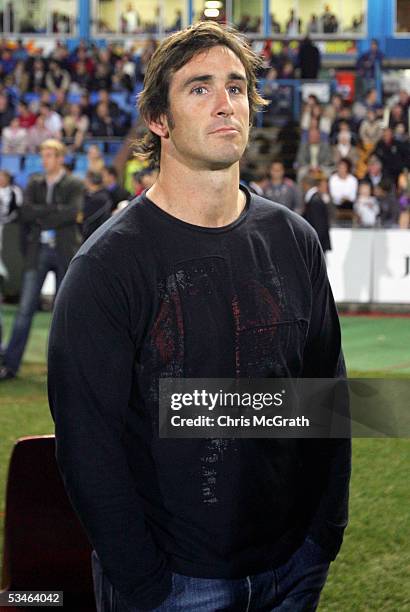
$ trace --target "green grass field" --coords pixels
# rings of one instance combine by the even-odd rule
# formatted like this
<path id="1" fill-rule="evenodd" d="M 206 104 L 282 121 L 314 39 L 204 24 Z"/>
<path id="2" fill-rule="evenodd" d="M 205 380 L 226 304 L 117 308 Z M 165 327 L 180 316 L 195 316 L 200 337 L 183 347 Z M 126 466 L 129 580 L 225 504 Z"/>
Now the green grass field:
<path id="1" fill-rule="evenodd" d="M 341 553 L 331 567 L 329 578 L 322 596 L 320 612 L 389 612 L 410 611 L 410 439 L 355 439 L 353 443 L 353 471 L 351 487 L 350 521 Z M 18 380 L 2 383 L 0 389 L 0 559 L 1 557 L 5 482 L 10 453 L 15 439 L 24 435 L 53 433 L 53 424 L 47 407 L 46 388 L 45 349 L 50 316 L 46 313 L 39 313 L 36 318 L 25 360 Z M 386 318 L 342 317 L 343 343 L 350 376 L 373 377 L 410 377 L 410 318 Z M 8 306 L 4 309 L 6 333 L 10 326 L 14 309 Z"/>

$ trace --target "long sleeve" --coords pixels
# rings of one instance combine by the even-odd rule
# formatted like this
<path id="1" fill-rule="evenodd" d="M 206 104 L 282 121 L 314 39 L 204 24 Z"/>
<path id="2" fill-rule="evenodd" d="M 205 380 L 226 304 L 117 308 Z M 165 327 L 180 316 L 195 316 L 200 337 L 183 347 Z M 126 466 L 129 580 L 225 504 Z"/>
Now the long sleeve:
<path id="1" fill-rule="evenodd" d="M 348 519 L 348 497 L 351 468 L 351 440 L 347 438 L 334 438 L 318 440 L 305 440 L 308 456 L 314 456 L 312 463 L 314 469 L 318 468 L 318 473 L 324 474 L 324 485 L 320 501 L 310 527 L 310 534 L 328 553 L 333 560 L 339 551 Z M 303 378 L 346 378 L 346 373 L 341 344 L 340 328 L 336 308 L 327 276 L 324 257 L 317 243 L 314 248 L 312 279 L 312 290 L 313 294 L 312 313 L 305 352 Z"/>
<path id="2" fill-rule="evenodd" d="M 141 500 L 138 496 L 122 444 L 122 436 L 131 390 L 136 347 L 131 322 L 139 306 L 130 296 L 129 286 L 124 287 L 124 280 L 111 271 L 105 270 L 91 255 L 80 255 L 72 262 L 58 294 L 50 333 L 48 359 L 49 367 L 48 387 L 50 407 L 55 423 L 57 461 L 67 492 L 109 579 L 128 604 L 144 610 L 159 606 L 171 590 L 171 577 L 165 556 L 156 546 L 145 521 Z"/>
<path id="3" fill-rule="evenodd" d="M 48 207 L 47 215 L 42 217 L 39 221 L 42 230 L 55 229 L 76 223 L 78 213 L 83 209 L 84 195 L 84 186 L 80 180 L 70 185 L 68 193 L 65 196 L 65 203 L 56 206 Z"/>

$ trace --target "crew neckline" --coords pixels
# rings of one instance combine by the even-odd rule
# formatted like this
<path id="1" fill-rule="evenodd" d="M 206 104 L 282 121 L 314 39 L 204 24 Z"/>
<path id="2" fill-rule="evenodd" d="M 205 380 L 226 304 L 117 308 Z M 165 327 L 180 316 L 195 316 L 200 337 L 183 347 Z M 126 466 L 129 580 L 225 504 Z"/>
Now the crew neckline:
<path id="1" fill-rule="evenodd" d="M 169 222 L 171 222 L 187 229 L 199 232 L 217 234 L 226 232 L 232 230 L 242 223 L 247 217 L 250 209 L 251 195 L 248 189 L 244 185 L 240 184 L 239 187 L 245 194 L 246 200 L 245 205 L 239 217 L 227 225 L 219 227 L 206 227 L 189 223 L 165 211 L 156 204 L 151 199 L 147 197 L 146 193 L 148 189 L 144 190 L 140 196 L 143 202 L 148 206 L 150 211 L 154 212 L 158 216 Z"/>

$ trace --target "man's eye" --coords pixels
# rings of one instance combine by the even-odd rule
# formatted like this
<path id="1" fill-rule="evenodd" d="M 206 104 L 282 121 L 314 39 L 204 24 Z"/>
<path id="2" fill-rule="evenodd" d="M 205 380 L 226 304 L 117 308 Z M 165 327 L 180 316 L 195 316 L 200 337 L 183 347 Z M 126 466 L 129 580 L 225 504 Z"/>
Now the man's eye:
<path id="1" fill-rule="evenodd" d="M 193 93 L 197 95 L 202 95 L 205 91 L 206 93 L 206 88 L 202 86 L 199 86 L 192 89 L 191 93 Z"/>
<path id="2" fill-rule="evenodd" d="M 241 87 L 237 86 L 230 86 L 229 89 L 232 93 L 239 94 L 237 93 L 242 93 L 242 91 Z"/>

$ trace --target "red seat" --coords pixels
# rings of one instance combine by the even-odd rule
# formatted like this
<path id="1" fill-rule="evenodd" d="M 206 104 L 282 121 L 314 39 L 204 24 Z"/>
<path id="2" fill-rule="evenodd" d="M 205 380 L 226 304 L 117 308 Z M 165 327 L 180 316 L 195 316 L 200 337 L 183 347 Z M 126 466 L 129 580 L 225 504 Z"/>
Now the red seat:
<path id="1" fill-rule="evenodd" d="M 2 569 L 2 591 L 32 590 L 64 591 L 64 609 L 88 612 L 96 612 L 93 590 L 91 567 L 91 548 L 84 531 L 67 497 L 55 459 L 55 436 L 22 437 L 15 444 L 10 461 L 6 494 L 6 506 L 4 536 L 4 547 Z M 9 606 L 5 610 L 13 610 Z"/>

